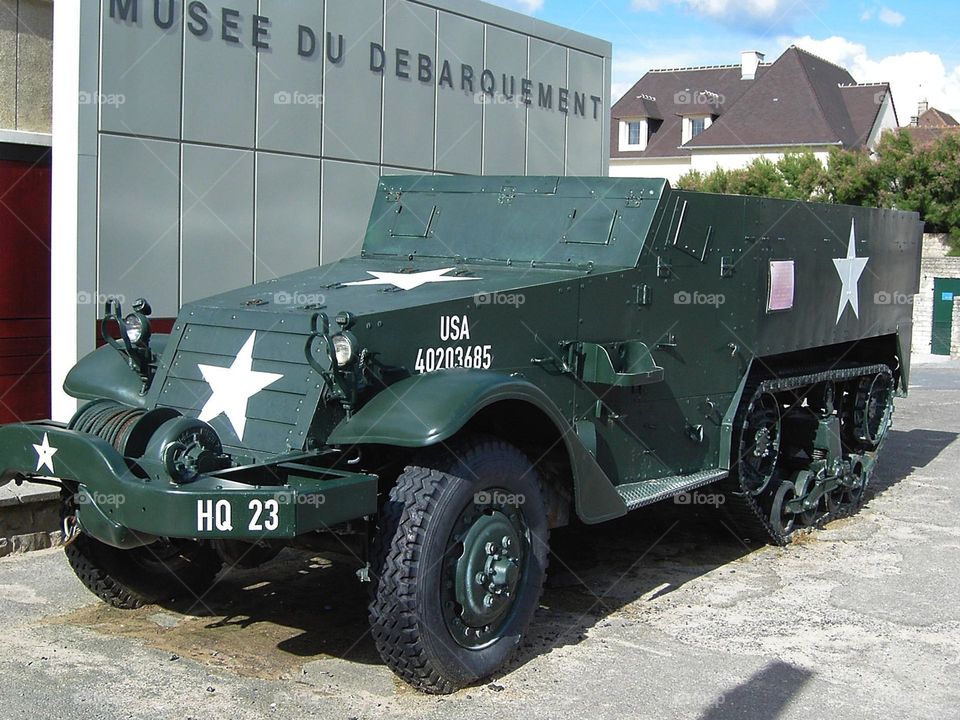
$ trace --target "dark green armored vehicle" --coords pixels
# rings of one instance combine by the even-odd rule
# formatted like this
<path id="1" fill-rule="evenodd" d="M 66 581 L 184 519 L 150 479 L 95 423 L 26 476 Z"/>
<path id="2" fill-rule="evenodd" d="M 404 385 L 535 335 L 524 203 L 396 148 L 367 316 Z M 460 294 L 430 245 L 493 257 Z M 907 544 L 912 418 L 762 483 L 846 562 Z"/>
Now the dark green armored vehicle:
<path id="1" fill-rule="evenodd" d="M 577 520 L 593 525 L 709 484 L 749 535 L 787 544 L 794 532 L 858 510 L 890 423 L 894 396 L 908 389 L 912 297 L 918 290 L 921 225 L 916 214 L 675 191 L 656 179 L 401 177 L 382 180 L 360 256 L 184 306 L 170 336 L 151 335 L 146 300 L 126 316 L 110 301 L 102 327 L 108 344 L 77 363 L 64 388 L 84 403 L 70 423 L 19 424 L 0 429 L 2 479 L 46 478 L 62 487 L 67 556 L 80 579 L 105 601 L 124 608 L 205 590 L 223 565 L 256 565 L 285 543 L 309 545 L 322 537 L 355 542 L 360 579 L 371 581 L 370 622 L 382 658 L 403 679 L 426 692 L 448 692 L 494 673 L 515 650 L 538 604 L 548 555 L 548 531 Z"/>

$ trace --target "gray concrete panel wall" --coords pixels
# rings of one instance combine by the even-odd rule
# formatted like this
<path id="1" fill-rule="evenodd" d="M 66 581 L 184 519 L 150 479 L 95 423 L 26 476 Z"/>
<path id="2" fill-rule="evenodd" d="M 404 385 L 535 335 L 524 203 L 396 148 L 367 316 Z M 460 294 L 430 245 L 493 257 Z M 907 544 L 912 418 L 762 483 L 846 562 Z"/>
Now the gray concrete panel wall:
<path id="1" fill-rule="evenodd" d="M 378 177 L 395 173 L 600 174 L 606 173 L 610 44 L 473 0 L 158 0 L 79 0 L 83 27 L 97 29 L 81 37 L 81 88 L 91 107 L 81 108 L 78 131 L 81 154 L 96 159 L 96 179 L 80 191 L 80 217 L 94 227 L 78 229 L 97 238 L 93 258 L 78 258 L 78 273 L 90 259 L 95 269 L 81 285 L 95 295 L 148 296 L 158 316 L 173 316 L 182 304 L 228 289 L 359 253 Z M 0 64 L 8 51 L 7 28 L 0 26 Z"/>
<path id="2" fill-rule="evenodd" d="M 51 0 L 0 0 L 0 129 L 42 133 L 51 133 L 52 101 L 52 50 L 53 6 Z"/>
<path id="3" fill-rule="evenodd" d="M 107 291 L 128 302 L 140 296 L 155 299 L 154 310 L 160 316 L 174 315 L 178 308 L 178 293 L 170 292 L 170 280 L 179 277 L 180 147 L 176 142 L 104 135 L 100 147 L 100 193 L 114 199 L 102 205 L 100 219 L 99 254 L 100 274 L 110 279 Z M 129 232 L 136 227 L 136 242 L 132 241 Z"/>
<path id="4" fill-rule="evenodd" d="M 255 254 L 254 281 L 261 282 L 296 272 L 319 263 L 320 211 L 322 161 L 317 158 L 265 153 L 258 153 L 256 165 L 256 187 Z"/>

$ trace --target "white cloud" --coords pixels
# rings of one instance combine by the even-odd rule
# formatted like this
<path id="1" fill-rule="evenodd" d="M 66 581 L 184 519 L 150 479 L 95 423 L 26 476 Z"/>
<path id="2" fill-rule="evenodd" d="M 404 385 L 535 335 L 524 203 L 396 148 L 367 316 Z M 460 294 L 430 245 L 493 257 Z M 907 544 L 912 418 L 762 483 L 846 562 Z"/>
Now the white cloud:
<path id="1" fill-rule="evenodd" d="M 807 10 L 806 5 L 795 0 L 631 0 L 632 9 L 638 11 L 656 10 L 666 1 L 682 7 L 690 12 L 727 25 L 736 26 L 741 29 L 761 29 L 768 30 L 773 27 L 783 27 L 789 24 L 798 14 Z"/>
<path id="2" fill-rule="evenodd" d="M 890 82 L 901 125 L 906 124 L 917 111 L 919 101 L 928 100 L 931 106 L 955 115 L 960 114 L 960 65 L 948 69 L 940 55 L 926 51 L 917 51 L 877 58 L 871 57 L 865 46 L 837 36 L 817 40 L 808 36 L 797 38 L 782 38 L 778 41 L 785 46 L 794 44 L 848 69 L 858 82 Z"/>
<path id="3" fill-rule="evenodd" d="M 685 4 L 695 11 L 716 19 L 730 19 L 740 15 L 744 15 L 758 19 L 772 19 L 784 13 L 786 8 L 796 3 L 781 0 L 683 0 Z"/>
<path id="4" fill-rule="evenodd" d="M 905 22 L 906 18 L 904 15 L 896 11 L 886 7 L 882 7 L 879 12 L 878 18 L 883 23 L 890 26 L 897 27 L 901 26 Z"/>
<path id="5" fill-rule="evenodd" d="M 544 5 L 544 0 L 488 0 L 496 4 L 531 15 L 541 10 Z"/>

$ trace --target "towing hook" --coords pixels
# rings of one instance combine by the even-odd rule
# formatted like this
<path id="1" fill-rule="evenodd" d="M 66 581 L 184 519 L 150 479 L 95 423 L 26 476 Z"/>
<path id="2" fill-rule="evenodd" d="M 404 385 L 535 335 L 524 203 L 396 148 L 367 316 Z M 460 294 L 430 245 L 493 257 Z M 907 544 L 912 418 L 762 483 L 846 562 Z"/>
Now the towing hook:
<path id="1" fill-rule="evenodd" d="M 63 546 L 66 547 L 73 543 L 81 535 L 81 530 L 79 522 L 75 513 L 64 514 L 61 521 L 61 528 L 63 539 Z"/>

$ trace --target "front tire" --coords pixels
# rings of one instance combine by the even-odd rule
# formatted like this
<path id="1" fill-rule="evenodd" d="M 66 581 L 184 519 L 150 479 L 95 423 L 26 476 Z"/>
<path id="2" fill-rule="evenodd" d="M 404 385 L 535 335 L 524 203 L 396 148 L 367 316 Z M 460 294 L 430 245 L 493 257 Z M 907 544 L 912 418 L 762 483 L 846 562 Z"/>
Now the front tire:
<path id="1" fill-rule="evenodd" d="M 506 663 L 517 648 L 539 603 L 548 555 L 547 519 L 536 471 L 523 453 L 502 441 L 481 439 L 467 445 L 452 458 L 434 454 L 429 466 L 408 466 L 398 479 L 383 510 L 375 550 L 375 583 L 370 609 L 372 631 L 379 652 L 385 663 L 402 679 L 423 692 L 446 694 L 493 674 Z"/>
<path id="2" fill-rule="evenodd" d="M 123 550 L 109 546 L 85 534 L 81 534 L 65 548 L 66 557 L 79 580 L 93 593 L 111 606 L 122 609 L 135 609 L 145 605 L 166 602 L 177 598 L 196 599 L 208 590 L 223 563 L 212 549 L 192 541 L 165 540 L 145 547 Z"/>

